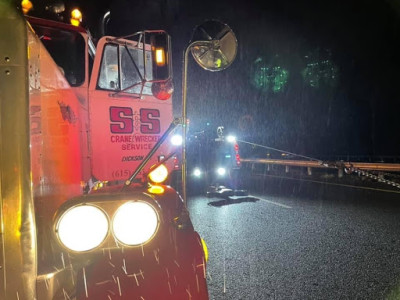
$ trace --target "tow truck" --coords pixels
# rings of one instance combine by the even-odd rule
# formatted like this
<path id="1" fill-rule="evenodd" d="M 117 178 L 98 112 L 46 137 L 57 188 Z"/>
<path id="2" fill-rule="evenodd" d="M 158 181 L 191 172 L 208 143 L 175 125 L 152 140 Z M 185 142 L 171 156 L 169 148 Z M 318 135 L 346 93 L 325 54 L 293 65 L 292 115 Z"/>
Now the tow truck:
<path id="1" fill-rule="evenodd" d="M 241 160 L 239 150 L 239 146 L 234 135 L 225 135 L 224 130 L 224 126 L 218 126 L 216 131 L 217 137 L 209 131 L 204 130 L 196 132 L 192 134 L 190 151 L 191 161 L 190 173 L 191 179 L 190 185 L 195 192 L 205 193 L 208 198 L 217 197 L 229 200 L 234 199 L 231 197 L 240 197 L 249 195 L 246 190 L 240 189 L 242 185 L 240 176 Z"/>
<path id="2" fill-rule="evenodd" d="M 71 14 L 71 24 L 25 16 L 16 10 L 12 1 L 1 1 L 0 6 L 0 126 L 0 215 L 1 219 L 0 264 L 0 299 L 208 299 L 206 276 L 207 247 L 193 227 L 186 206 L 186 156 L 185 152 L 186 124 L 186 73 L 189 50 L 202 68 L 217 71 L 226 68 L 234 60 L 236 49 L 223 53 L 225 47 L 237 41 L 227 25 L 210 23 L 197 30 L 201 35 L 210 28 L 211 33 L 206 36 L 196 36 L 185 50 L 182 117 L 172 119 L 172 81 L 170 36 L 163 30 L 143 31 L 120 38 L 103 36 L 95 46 L 89 33 L 79 25 L 81 15 L 76 11 Z M 170 174 L 177 168 L 175 154 L 181 150 L 182 192 L 178 194 L 169 184 Z M 183 127 L 183 144 L 180 150 L 165 142 L 178 125 Z M 30 10 L 23 5 L 25 14 Z"/>

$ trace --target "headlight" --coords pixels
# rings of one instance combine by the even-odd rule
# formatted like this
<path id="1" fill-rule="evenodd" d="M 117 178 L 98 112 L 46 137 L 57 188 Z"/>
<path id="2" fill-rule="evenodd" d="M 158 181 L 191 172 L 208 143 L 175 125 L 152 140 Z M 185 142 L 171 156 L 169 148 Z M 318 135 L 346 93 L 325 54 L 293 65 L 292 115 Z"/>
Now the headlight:
<path id="1" fill-rule="evenodd" d="M 198 178 L 200 177 L 202 173 L 200 169 L 199 168 L 195 168 L 193 171 L 193 175 Z"/>
<path id="2" fill-rule="evenodd" d="M 148 174 L 150 180 L 155 183 L 161 183 L 167 179 L 168 175 L 168 170 L 165 165 L 161 164 L 155 169 L 150 172 L 149 175 Z"/>
<path id="3" fill-rule="evenodd" d="M 99 246 L 105 239 L 108 233 L 109 224 L 108 219 L 104 212 L 98 207 L 90 205 L 79 205 L 71 208 L 62 214 L 57 223 L 56 232 L 61 243 L 70 250 L 79 252 L 91 250 Z"/>
<path id="4" fill-rule="evenodd" d="M 171 140 L 171 144 L 175 146 L 181 146 L 182 144 L 182 140 L 183 142 L 182 136 L 178 134 L 176 134 L 172 136 L 170 142 Z"/>
<path id="5" fill-rule="evenodd" d="M 230 135 L 226 137 L 226 141 L 229 143 L 233 143 L 236 142 L 236 137 L 231 135 Z"/>
<path id="6" fill-rule="evenodd" d="M 114 235 L 118 241 L 126 245 L 135 246 L 143 244 L 152 239 L 158 229 L 159 223 L 159 217 L 157 211 L 149 204 L 145 202 L 128 202 L 119 208 L 114 216 L 112 227 Z"/>
<path id="7" fill-rule="evenodd" d="M 224 176 L 226 173 L 226 169 L 222 167 L 221 167 L 217 169 L 217 172 L 219 176 Z"/>

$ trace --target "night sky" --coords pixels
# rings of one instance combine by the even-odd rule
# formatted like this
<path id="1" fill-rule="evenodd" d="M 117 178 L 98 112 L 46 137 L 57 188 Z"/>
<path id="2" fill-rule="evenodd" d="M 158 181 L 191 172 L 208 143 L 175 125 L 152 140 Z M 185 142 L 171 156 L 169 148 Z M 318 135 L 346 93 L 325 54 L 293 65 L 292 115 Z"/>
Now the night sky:
<path id="1" fill-rule="evenodd" d="M 226 1 L 142 0 L 138 1 L 120 0 L 102 3 L 86 0 L 79 4 L 83 11 L 86 22 L 94 36 L 98 35 L 101 16 L 107 9 L 111 9 L 111 20 L 107 29 L 109 35 L 122 35 L 144 29 L 165 29 L 172 35 L 176 113 L 180 114 L 182 51 L 191 38 L 193 28 L 207 19 L 218 19 L 229 25 L 235 33 L 238 41 L 238 53 L 235 61 L 230 68 L 220 72 L 203 71 L 191 58 L 188 76 L 188 113 L 193 130 L 205 129 L 207 121 L 214 127 L 221 125 L 241 139 L 305 155 L 317 157 L 332 157 L 343 155 L 400 156 L 399 134 L 400 130 L 399 106 L 400 66 L 400 1 L 395 0 L 353 1 Z"/>

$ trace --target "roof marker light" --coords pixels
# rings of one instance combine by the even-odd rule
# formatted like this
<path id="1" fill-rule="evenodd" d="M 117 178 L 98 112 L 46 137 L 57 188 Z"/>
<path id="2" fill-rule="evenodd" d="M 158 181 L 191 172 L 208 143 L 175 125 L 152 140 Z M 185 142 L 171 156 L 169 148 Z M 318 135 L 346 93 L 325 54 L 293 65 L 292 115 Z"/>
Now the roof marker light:
<path id="1" fill-rule="evenodd" d="M 22 0 L 21 5 L 23 13 L 26 14 L 33 8 L 33 5 L 31 1 L 27 0 Z"/>
<path id="2" fill-rule="evenodd" d="M 71 15 L 70 22 L 73 26 L 79 26 L 82 21 L 82 14 L 79 9 L 76 8 L 71 11 Z"/>

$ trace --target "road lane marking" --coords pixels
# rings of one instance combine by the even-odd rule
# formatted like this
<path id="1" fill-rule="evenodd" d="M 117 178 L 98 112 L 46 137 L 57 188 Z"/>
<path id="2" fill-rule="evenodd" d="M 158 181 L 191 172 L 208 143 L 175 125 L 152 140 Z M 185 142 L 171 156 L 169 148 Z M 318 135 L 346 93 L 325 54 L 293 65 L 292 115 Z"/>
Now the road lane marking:
<path id="1" fill-rule="evenodd" d="M 293 207 L 286 205 L 280 203 L 265 199 L 255 196 L 252 196 L 262 201 L 278 206 L 289 209 L 293 209 L 291 208 Z"/>

